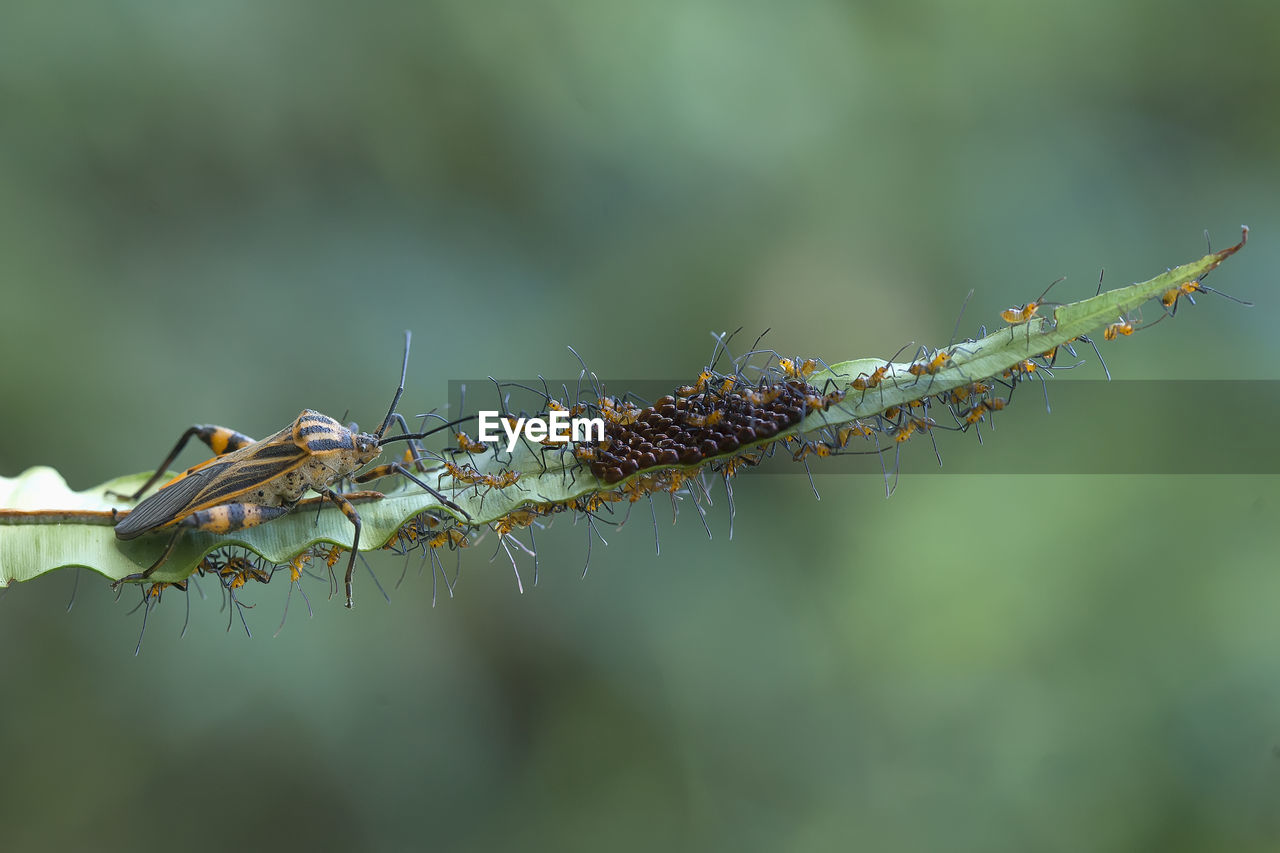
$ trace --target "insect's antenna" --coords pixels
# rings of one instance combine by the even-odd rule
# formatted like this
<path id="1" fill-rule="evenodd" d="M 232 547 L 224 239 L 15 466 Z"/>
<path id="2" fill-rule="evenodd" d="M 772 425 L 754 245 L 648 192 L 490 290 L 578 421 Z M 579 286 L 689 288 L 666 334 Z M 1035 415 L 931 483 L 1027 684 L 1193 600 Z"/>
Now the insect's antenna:
<path id="1" fill-rule="evenodd" d="M 73 584 L 73 588 L 70 599 L 67 605 L 66 612 L 70 613 L 75 603 L 79 580 L 82 572 L 81 568 L 77 567 L 75 571 L 75 579 Z"/>
<path id="2" fill-rule="evenodd" d="M 753 352 L 757 351 L 760 343 L 764 338 L 771 331 L 771 327 L 764 330 L 758 337 L 753 344 L 750 351 Z"/>
<path id="3" fill-rule="evenodd" d="M 426 421 L 431 418 L 434 418 L 442 422 L 442 424 L 448 424 L 448 420 L 442 415 L 434 411 L 423 413 L 421 413 L 416 416 L 422 420 L 421 426 L 425 426 Z M 459 421 L 469 418 L 475 419 L 476 415 L 459 417 Z"/>
<path id="4" fill-rule="evenodd" d="M 962 304 L 961 310 L 954 325 L 952 334 L 947 346 L 949 347 L 954 343 L 958 330 L 959 326 L 968 303 L 975 292 L 972 288 L 966 296 Z"/>
<path id="5" fill-rule="evenodd" d="M 757 338 L 751 347 L 747 352 L 733 360 L 734 367 L 737 374 L 745 379 L 744 370 L 748 368 L 750 359 L 758 350 L 759 345 L 764 338 L 772 329 L 767 327 Z"/>
<path id="6" fill-rule="evenodd" d="M 411 330 L 405 330 L 405 344 L 401 378 L 387 414 L 376 435 L 380 439 L 379 443 L 391 423 L 396 409 L 404 391 L 410 350 Z"/>
<path id="7" fill-rule="evenodd" d="M 182 630 L 180 634 L 180 639 L 184 638 L 189 625 L 190 611 L 190 597 L 185 587 L 178 587 L 184 591 L 184 597 L 186 601 L 186 613 L 184 618 L 184 622 Z"/>
<path id="8" fill-rule="evenodd" d="M 1062 276 L 1050 283 L 1037 299 L 1034 304 L 1043 305 L 1044 298 L 1051 289 L 1058 283 L 1065 280 L 1068 276 Z"/>
<path id="9" fill-rule="evenodd" d="M 886 360 L 888 364 L 892 364 L 896 362 L 896 358 L 904 351 L 916 343 L 914 340 L 903 345 L 893 356 Z"/>
<path id="10" fill-rule="evenodd" d="M 416 440 L 421 439 L 441 431 L 476 419 L 476 415 L 471 415 L 447 422 L 439 426 L 424 432 L 390 436 L 386 437 L 379 437 L 378 445 L 383 446 L 392 442 L 408 440 Z"/>
<path id="11" fill-rule="evenodd" d="M 501 387 L 508 387 L 517 388 L 528 391 L 535 395 L 540 395 L 546 398 L 550 397 L 548 390 L 544 387 L 544 391 L 539 391 L 532 387 L 519 382 L 511 381 L 500 383 Z M 545 387 L 545 379 L 543 381 Z M 539 376 L 540 380 L 543 377 Z"/>
<path id="12" fill-rule="evenodd" d="M 1198 285 L 1198 290 L 1219 295 L 1245 307 L 1255 307 L 1255 303 L 1237 298 L 1217 290 L 1202 285 Z"/>
<path id="13" fill-rule="evenodd" d="M 491 376 L 487 376 L 488 380 L 494 384 L 497 391 L 501 414 L 505 416 L 508 414 L 507 406 L 509 402 L 510 394 L 503 394 L 503 385 L 498 380 Z"/>
<path id="14" fill-rule="evenodd" d="M 743 327 L 740 327 L 733 332 L 726 335 L 723 333 L 717 335 L 713 333 L 713 336 L 716 340 L 716 344 L 713 350 L 713 357 L 709 369 L 713 371 L 720 356 L 726 354 L 728 350 L 728 343 L 736 334 L 742 331 Z"/>
<path id="15" fill-rule="evenodd" d="M 1101 268 L 1097 291 L 1095 292 L 1095 296 L 1100 295 L 1104 274 L 1105 276 L 1105 268 Z"/>
<path id="16" fill-rule="evenodd" d="M 148 616 L 151 610 L 151 606 L 147 606 L 146 594 L 144 590 L 144 615 L 143 622 L 134 654 L 135 658 L 139 656 L 141 647 L 145 634 Z"/>
<path id="17" fill-rule="evenodd" d="M 597 397 L 604 396 L 602 391 L 598 384 L 596 374 L 588 370 L 584 360 L 582 358 L 572 346 L 567 346 L 569 350 L 579 362 L 582 367 L 582 373 L 580 376 L 580 382 L 583 377 L 588 378 Z"/>

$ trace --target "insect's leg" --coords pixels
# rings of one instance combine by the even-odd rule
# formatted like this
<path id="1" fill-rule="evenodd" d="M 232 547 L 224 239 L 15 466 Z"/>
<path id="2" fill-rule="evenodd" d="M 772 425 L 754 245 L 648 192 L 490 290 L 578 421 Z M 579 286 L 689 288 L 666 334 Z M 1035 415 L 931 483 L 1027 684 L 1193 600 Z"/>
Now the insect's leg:
<path id="1" fill-rule="evenodd" d="M 1079 340 L 1089 343 L 1094 349 L 1100 363 L 1103 367 L 1107 380 L 1111 382 L 1111 376 L 1104 359 L 1102 357 L 1094 341 L 1084 335 L 1080 335 Z"/>
<path id="2" fill-rule="evenodd" d="M 355 530 L 351 547 L 351 554 L 344 578 L 346 600 L 345 605 L 349 608 L 353 607 L 352 596 L 352 581 L 362 526 L 360 517 L 352 504 L 344 497 L 326 486 L 316 490 L 335 504 L 353 524 Z"/>
<path id="3" fill-rule="evenodd" d="M 178 527 L 174 532 L 161 555 L 152 565 L 142 572 L 128 575 L 114 582 L 111 588 L 118 589 L 122 583 L 130 581 L 146 580 L 166 561 L 173 551 L 182 532 L 182 528 Z"/>
<path id="4" fill-rule="evenodd" d="M 140 653 L 140 649 L 144 638 L 149 614 L 153 606 L 158 605 L 158 595 L 154 605 L 150 600 L 150 590 L 144 588 L 143 593 L 143 599 L 144 615 L 141 629 L 135 651 L 134 656 L 138 657 Z"/>
<path id="5" fill-rule="evenodd" d="M 398 471 L 399 463 L 388 463 L 371 469 L 351 479 L 354 483 L 361 484 L 385 477 L 395 475 Z"/>
<path id="6" fill-rule="evenodd" d="M 392 463 L 390 466 L 393 472 L 405 477 L 431 494 L 439 500 L 446 506 L 460 513 L 467 521 L 471 520 L 470 514 L 436 490 L 415 476 L 407 469 L 398 463 Z"/>
<path id="7" fill-rule="evenodd" d="M 187 429 L 179 439 L 169 454 L 143 486 L 131 495 L 108 492 L 110 496 L 122 497 L 134 502 L 164 475 L 174 460 L 193 436 L 197 437 L 211 449 L 217 457 L 254 443 L 253 439 L 231 429 L 214 425 L 202 425 L 196 424 Z"/>
<path id="8" fill-rule="evenodd" d="M 82 571 L 80 567 L 75 568 L 75 578 L 72 593 L 66 609 L 66 612 L 70 613 L 74 605 L 78 588 L 78 585 Z"/>

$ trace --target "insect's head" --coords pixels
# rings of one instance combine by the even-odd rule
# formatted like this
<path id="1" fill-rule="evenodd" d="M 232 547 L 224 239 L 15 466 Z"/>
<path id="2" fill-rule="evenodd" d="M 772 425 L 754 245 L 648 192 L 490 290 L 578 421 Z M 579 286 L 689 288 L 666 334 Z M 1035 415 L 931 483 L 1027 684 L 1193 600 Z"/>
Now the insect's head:
<path id="1" fill-rule="evenodd" d="M 359 458 L 360 464 L 365 464 L 377 458 L 381 453 L 380 439 L 377 435 L 368 433 L 353 433 L 353 446 Z"/>

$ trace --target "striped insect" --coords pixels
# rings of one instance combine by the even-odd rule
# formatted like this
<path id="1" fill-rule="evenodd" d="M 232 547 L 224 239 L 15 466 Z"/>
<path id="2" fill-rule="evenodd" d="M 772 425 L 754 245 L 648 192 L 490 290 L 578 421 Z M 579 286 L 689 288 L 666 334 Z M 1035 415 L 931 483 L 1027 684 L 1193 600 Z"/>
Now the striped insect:
<path id="1" fill-rule="evenodd" d="M 352 579 L 361 531 L 361 518 L 350 500 L 332 487 L 348 478 L 360 483 L 395 474 L 402 475 L 438 498 L 444 505 L 469 519 L 469 515 L 411 472 L 402 462 L 395 462 L 359 473 L 382 454 L 382 446 L 395 441 L 410 441 L 414 460 L 420 460 L 415 441 L 463 422 L 466 418 L 423 432 L 411 434 L 396 408 L 403 393 L 409 353 L 410 334 L 406 332 L 401 381 L 385 418 L 375 433 L 359 433 L 320 413 L 307 408 L 287 427 L 259 442 L 229 428 L 211 425 L 195 425 L 186 430 L 152 477 L 128 500 L 136 500 L 159 480 L 193 435 L 209 446 L 216 456 L 179 474 L 139 504 L 114 526 L 116 538 L 127 541 L 152 532 L 174 530 L 161 556 L 143 572 L 127 576 L 119 582 L 148 579 L 171 555 L 182 533 L 190 528 L 222 535 L 262 524 L 290 512 L 308 491 L 314 491 L 340 508 L 355 528 L 345 579 L 346 607 L 352 607 Z M 405 434 L 387 436 L 391 423 L 397 422 Z"/>

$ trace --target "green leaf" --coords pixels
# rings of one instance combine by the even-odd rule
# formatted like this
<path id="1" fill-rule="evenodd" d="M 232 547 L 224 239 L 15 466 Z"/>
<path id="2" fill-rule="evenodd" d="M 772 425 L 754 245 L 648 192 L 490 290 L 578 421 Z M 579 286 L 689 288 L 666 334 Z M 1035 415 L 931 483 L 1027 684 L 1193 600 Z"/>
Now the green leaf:
<path id="1" fill-rule="evenodd" d="M 0 552 L 0 587 L 60 568 L 82 565 L 116 581 L 152 565 L 173 535 L 168 530 L 124 542 L 114 537 L 112 509 L 128 503 L 107 493 L 133 493 L 150 475 L 146 473 L 123 477 L 82 492 L 72 491 L 53 468 L 34 467 L 15 478 L 0 478 Z M 1057 307 L 1050 319 L 1041 318 L 948 348 L 953 359 L 933 376 L 909 375 L 910 363 L 894 363 L 888 378 L 872 391 L 849 390 L 843 401 L 804 417 L 801 423 L 765 441 L 742 447 L 740 454 L 775 440 L 872 416 L 885 409 L 997 375 L 1027 359 L 1094 331 L 1187 281 L 1198 280 L 1245 244 L 1240 244 L 1169 271 L 1146 282 L 1109 291 L 1089 299 Z M 440 468 L 421 476 L 438 484 L 470 518 L 465 524 L 474 530 L 492 524 L 518 508 L 532 504 L 563 504 L 622 487 L 627 481 L 609 487 L 596 479 L 566 450 L 517 448 L 510 462 L 498 463 L 493 453 L 476 456 L 479 473 L 521 472 L 517 484 L 501 489 L 455 484 Z M 284 563 L 322 542 L 350 548 L 354 526 L 336 507 L 314 498 L 280 519 L 225 536 L 190 530 L 181 536 L 173 553 L 153 575 L 151 581 L 177 582 L 191 575 L 206 555 L 225 546 L 241 545 L 276 563 Z M 409 483 L 379 496 L 376 492 L 356 501 L 363 526 L 361 550 L 374 550 L 387 544 L 405 522 L 424 512 L 454 516 L 436 497 Z M 883 359 L 865 358 L 837 363 L 809 377 L 816 387 L 843 386 L 887 363 Z M 652 468 L 634 476 L 653 475 Z"/>

